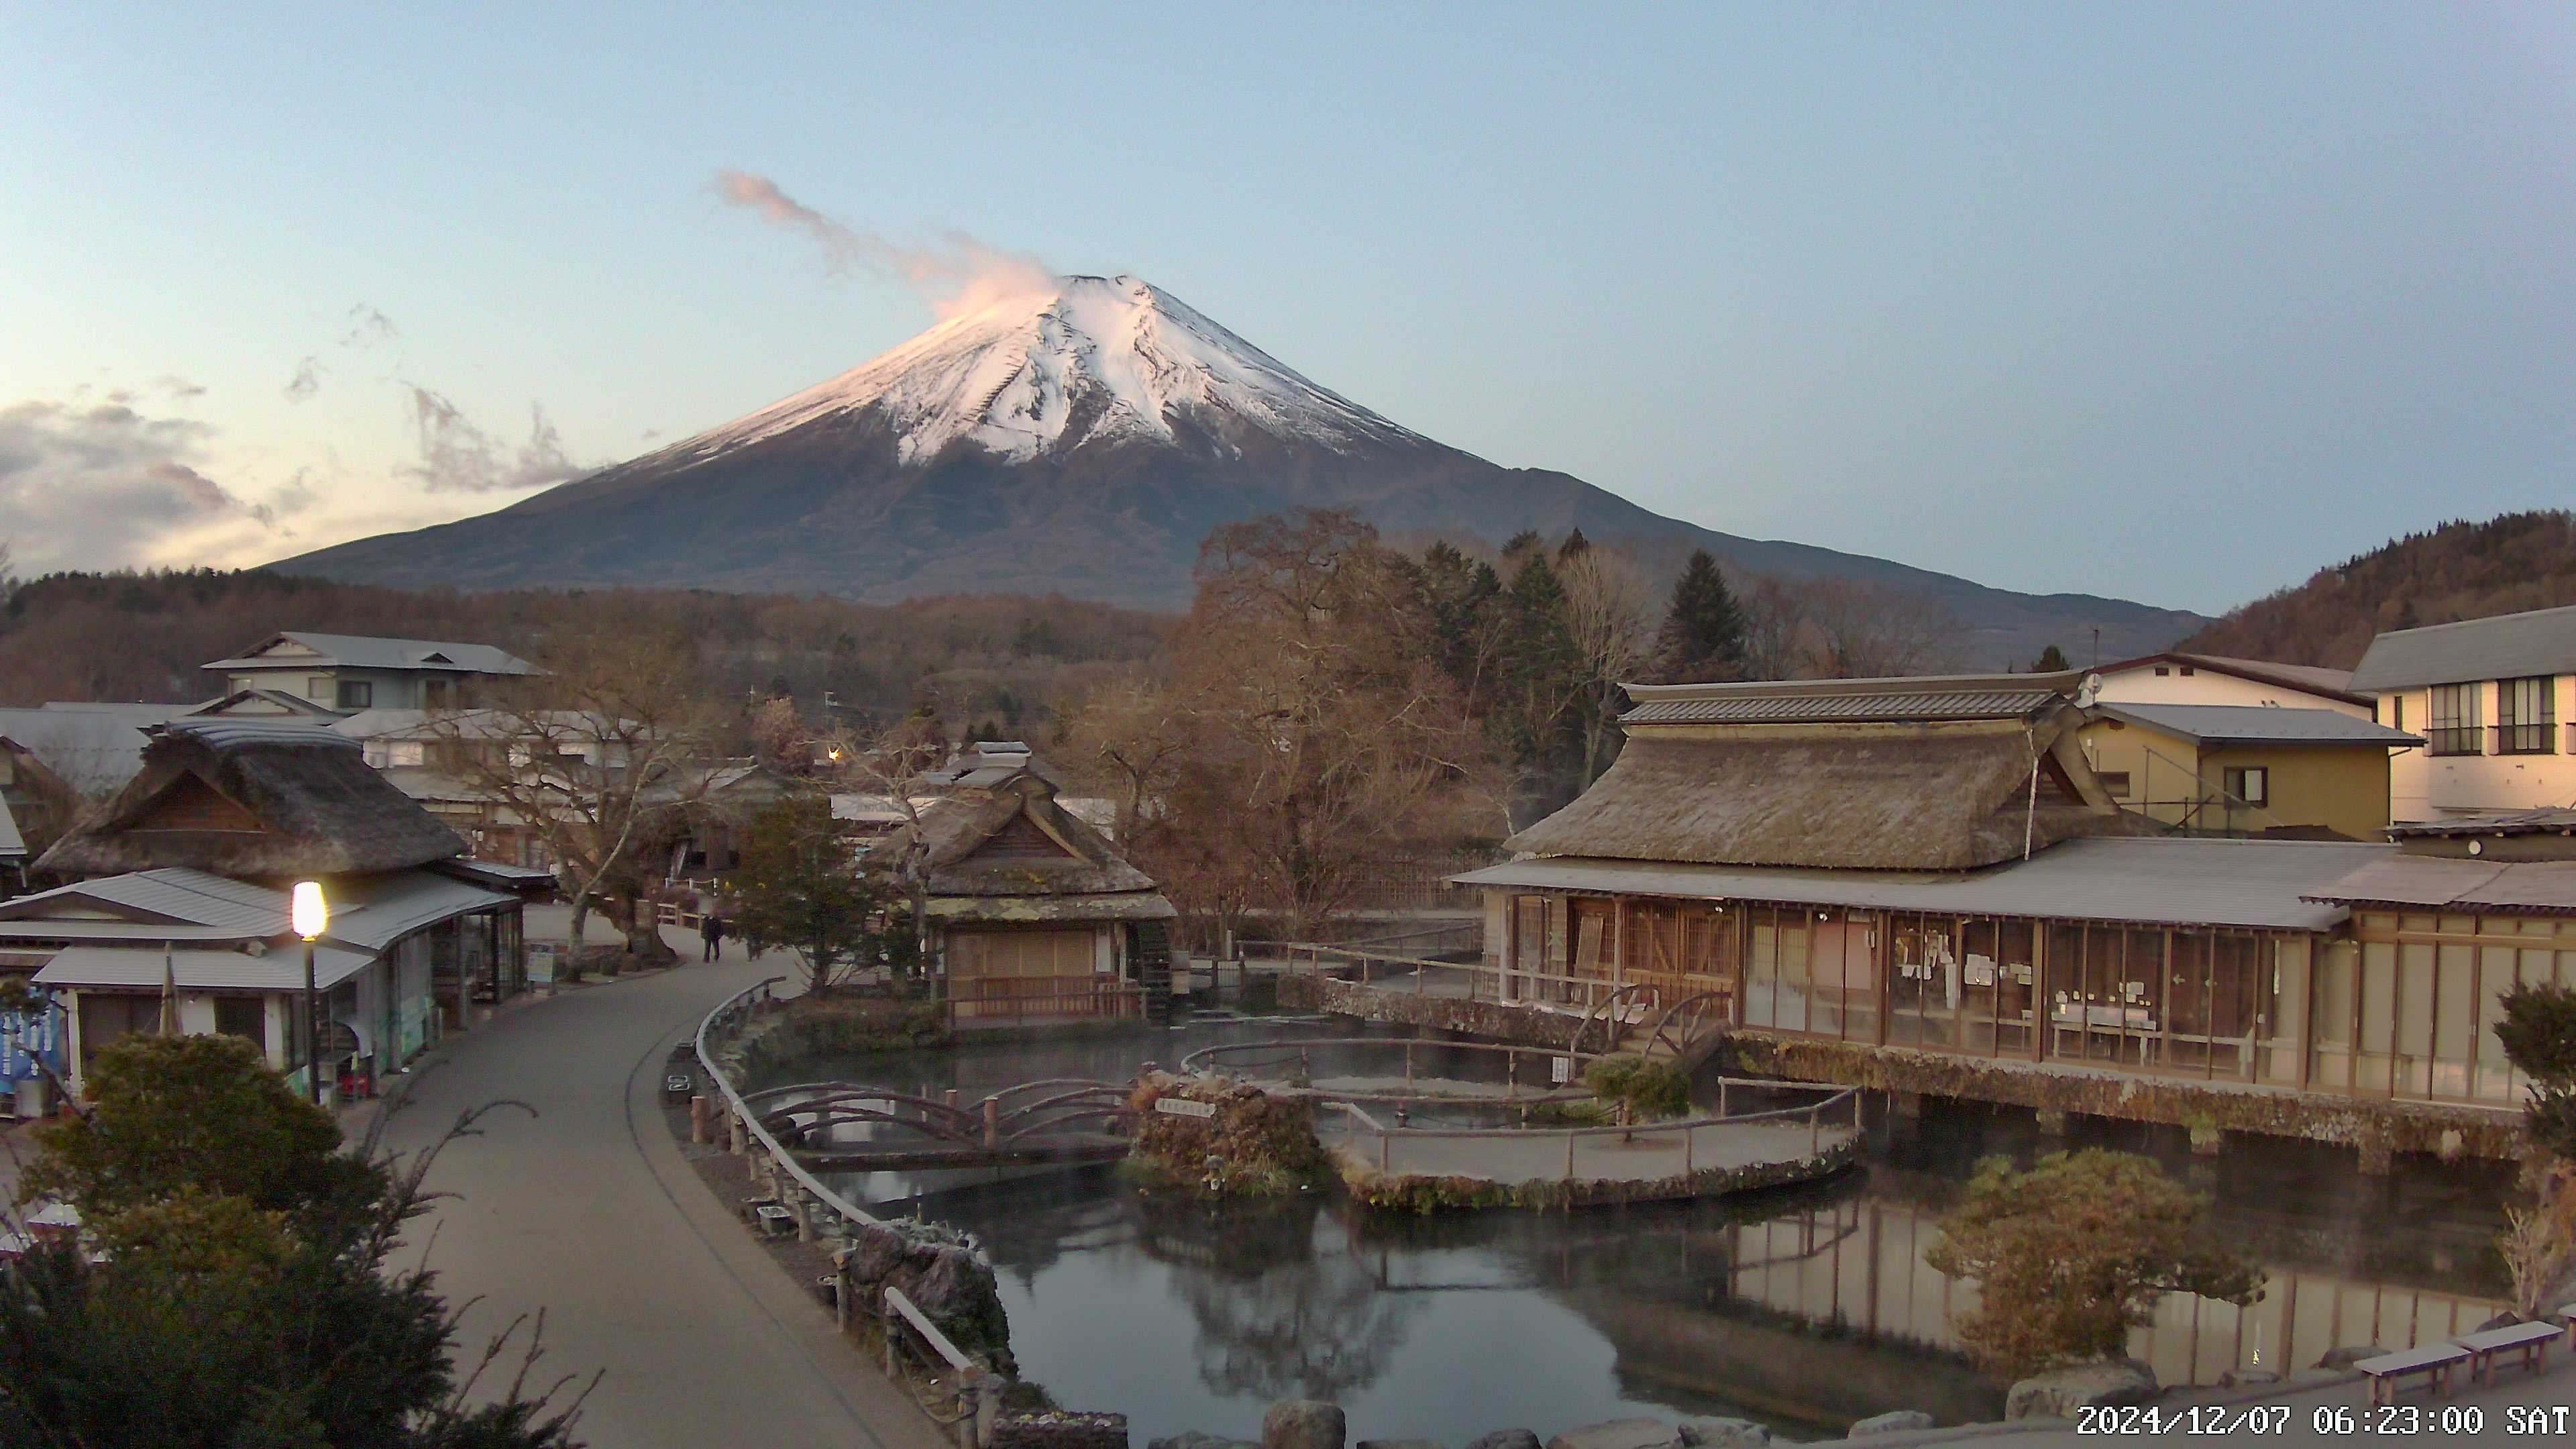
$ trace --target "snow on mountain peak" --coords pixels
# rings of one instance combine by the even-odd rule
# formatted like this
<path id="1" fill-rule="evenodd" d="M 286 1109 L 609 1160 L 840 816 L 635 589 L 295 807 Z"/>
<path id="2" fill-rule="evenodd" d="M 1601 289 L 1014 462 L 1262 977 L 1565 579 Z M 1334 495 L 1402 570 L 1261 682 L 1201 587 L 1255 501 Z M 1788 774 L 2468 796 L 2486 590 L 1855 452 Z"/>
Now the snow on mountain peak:
<path id="1" fill-rule="evenodd" d="M 1175 420 L 1188 420 L 1209 436 L 1224 440 L 1243 426 L 1340 450 L 1358 443 L 1423 442 L 1413 433 L 1307 379 L 1174 297 L 1135 277 L 1060 276 L 1051 289 L 1021 292 L 941 323 L 848 373 L 667 450 L 699 461 L 833 414 L 879 409 L 898 435 L 899 461 L 919 464 L 961 438 L 1014 462 L 1096 441 L 1142 439 L 1180 443 Z"/>

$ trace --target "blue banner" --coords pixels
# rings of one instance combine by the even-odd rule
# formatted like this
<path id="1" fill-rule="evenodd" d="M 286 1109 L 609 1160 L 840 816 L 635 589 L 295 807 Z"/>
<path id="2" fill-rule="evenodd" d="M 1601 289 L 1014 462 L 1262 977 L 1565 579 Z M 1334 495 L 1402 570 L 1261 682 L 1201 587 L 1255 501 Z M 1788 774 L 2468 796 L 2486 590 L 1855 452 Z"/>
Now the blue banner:
<path id="1" fill-rule="evenodd" d="M 47 1069 L 59 1076 L 63 1070 L 62 1051 L 65 1032 L 65 1015 L 58 1003 L 36 1013 L 0 1013 L 0 1082 L 40 1078 Z"/>

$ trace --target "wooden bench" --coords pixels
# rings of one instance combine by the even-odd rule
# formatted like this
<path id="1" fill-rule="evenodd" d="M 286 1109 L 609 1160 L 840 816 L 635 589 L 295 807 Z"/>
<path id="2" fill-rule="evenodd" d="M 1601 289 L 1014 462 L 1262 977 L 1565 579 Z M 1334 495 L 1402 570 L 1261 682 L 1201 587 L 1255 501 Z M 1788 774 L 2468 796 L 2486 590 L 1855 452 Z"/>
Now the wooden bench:
<path id="1" fill-rule="evenodd" d="M 2393 1400 L 2399 1380 L 2414 1374 L 2425 1374 L 2434 1394 L 2447 1396 L 2450 1391 L 2452 1367 L 2472 1358 L 2472 1351 L 2456 1344 L 2444 1343 L 2420 1347 L 2356 1362 L 2353 1366 L 2371 1379 L 2371 1403 L 2376 1406 Z"/>
<path id="2" fill-rule="evenodd" d="M 2492 1382 L 2494 1356 L 2500 1353 L 2520 1349 L 2524 1370 L 2536 1373 L 2544 1363 L 2546 1348 L 2560 1335 L 2560 1328 L 2548 1323 L 2521 1323 L 2462 1336 L 2456 1342 L 2471 1353 L 2472 1382 Z"/>
<path id="3" fill-rule="evenodd" d="M 2571 1351 L 2576 1351 L 2576 1301 L 2559 1306 L 2556 1314 L 2567 1323 L 2571 1346 Z"/>

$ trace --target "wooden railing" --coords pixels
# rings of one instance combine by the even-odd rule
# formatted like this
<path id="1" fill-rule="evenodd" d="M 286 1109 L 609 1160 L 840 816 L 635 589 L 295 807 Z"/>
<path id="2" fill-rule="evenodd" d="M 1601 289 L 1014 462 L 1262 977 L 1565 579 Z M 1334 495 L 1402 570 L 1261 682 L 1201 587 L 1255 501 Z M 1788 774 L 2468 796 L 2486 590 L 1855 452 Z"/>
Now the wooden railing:
<path id="1" fill-rule="evenodd" d="M 1716 1113 L 1666 1122 L 1554 1128 L 1504 1127 L 1487 1128 L 1388 1126 L 1351 1100 L 1330 1103 L 1354 1123 L 1356 1137 L 1374 1138 L 1378 1171 L 1394 1173 L 1394 1146 L 1400 1142 L 1451 1139 L 1530 1141 L 1535 1138 L 1562 1139 L 1564 1147 L 1561 1182 L 1575 1179 L 1576 1145 L 1583 1137 L 1617 1135 L 1623 1141 L 1652 1141 L 1679 1136 L 1682 1175 L 1696 1171 L 1694 1133 L 1700 1129 L 1760 1122 L 1803 1121 L 1809 1132 L 1808 1156 L 1812 1158 L 1824 1153 L 1822 1117 L 1848 1103 L 1851 1112 L 1848 1129 L 1856 1139 L 1863 1126 L 1864 1097 L 1861 1088 L 1755 1079 L 1719 1078 Z M 1803 1105 L 1732 1114 L 1728 1111 L 1729 1087 L 1767 1092 L 1816 1093 L 1816 1101 Z"/>
<path id="2" fill-rule="evenodd" d="M 1313 943 L 1281 943 L 1289 974 L 1327 976 L 1366 985 L 1411 973 L 1410 989 L 1416 994 L 1458 995 L 1468 1000 L 1574 1008 L 1588 1014 L 1629 983 L 1611 976 L 1575 975 L 1478 962 L 1446 962 L 1364 948 Z M 1440 973 L 1443 982 L 1464 983 L 1464 992 L 1431 988 L 1432 973 Z M 1401 985 L 1382 989 L 1403 990 Z"/>
<path id="3" fill-rule="evenodd" d="M 1143 987 L 1096 973 L 1063 976 L 979 978 L 950 982 L 946 1001 L 949 1024 L 1015 1022 L 1037 1019 L 1086 1018 L 1131 1018 L 1143 1015 Z"/>

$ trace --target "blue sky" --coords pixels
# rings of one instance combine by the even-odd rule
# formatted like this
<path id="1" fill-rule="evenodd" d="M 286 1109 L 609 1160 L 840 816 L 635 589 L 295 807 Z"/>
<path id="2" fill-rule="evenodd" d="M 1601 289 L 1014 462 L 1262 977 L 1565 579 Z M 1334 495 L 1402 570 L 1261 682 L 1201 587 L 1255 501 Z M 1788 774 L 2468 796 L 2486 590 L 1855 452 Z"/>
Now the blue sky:
<path id="1" fill-rule="evenodd" d="M 1420 431 L 1506 464 L 1559 468 L 1706 526 L 1887 556 L 2019 589 L 2081 589 L 2215 611 L 2415 527 L 2576 496 L 2576 13 L 2563 5 L 1802 6 L 714 7 L 19 7 L 1 16 L 0 525 L 22 568 L 256 560 L 507 503 L 538 482 L 720 422 L 856 364 L 928 324 L 925 301 L 887 278 L 829 273 L 812 245 L 717 197 L 719 170 L 753 171 L 837 220 L 906 240 L 958 230 L 1065 270 L 1143 275 L 1320 381 Z"/>

